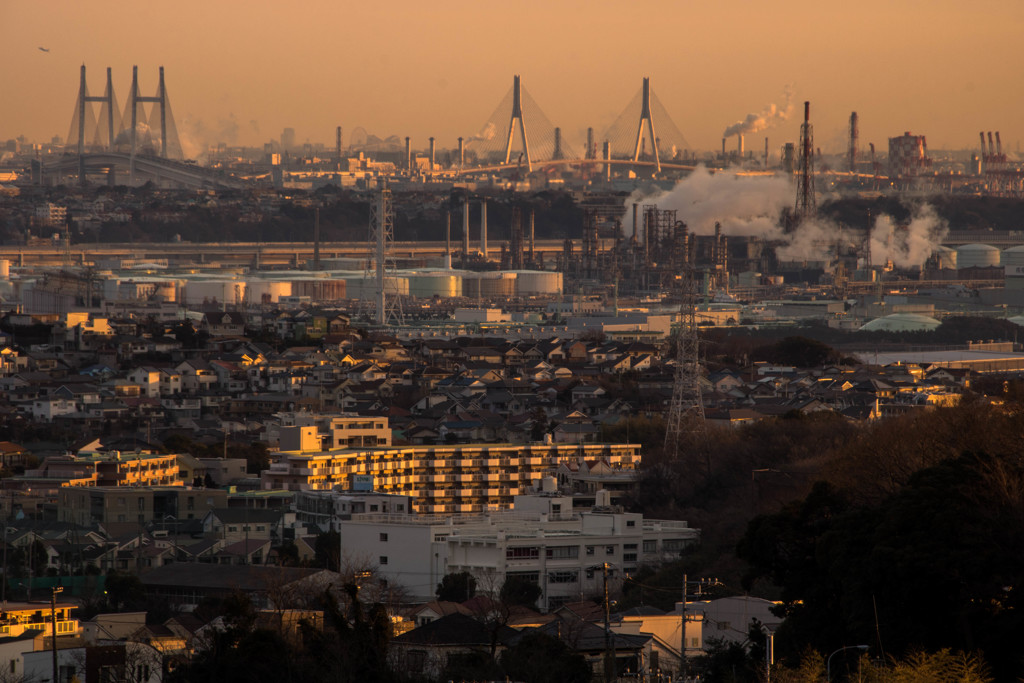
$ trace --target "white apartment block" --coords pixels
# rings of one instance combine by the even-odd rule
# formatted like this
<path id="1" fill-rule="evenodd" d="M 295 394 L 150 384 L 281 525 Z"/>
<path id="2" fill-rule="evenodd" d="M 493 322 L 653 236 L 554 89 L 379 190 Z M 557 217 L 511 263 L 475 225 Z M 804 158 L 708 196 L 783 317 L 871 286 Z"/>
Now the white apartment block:
<path id="1" fill-rule="evenodd" d="M 271 466 L 260 474 L 262 489 L 300 491 L 330 491 L 336 487 L 352 491 L 360 480 L 374 491 L 406 495 L 413 498 L 416 513 L 427 514 L 480 513 L 485 511 L 511 508 L 515 496 L 524 494 L 542 478 L 555 475 L 560 464 L 603 461 L 612 470 L 635 470 L 641 459 L 639 445 L 633 444 L 466 444 L 310 452 L 282 451 L 274 454 Z M 304 432 L 299 442 L 314 445 L 315 427 L 300 427 Z"/>
<path id="2" fill-rule="evenodd" d="M 646 520 L 638 513 L 627 513 L 608 507 L 580 513 L 572 512 L 572 498 L 555 494 L 516 497 L 517 509 L 480 515 L 456 515 L 452 516 L 357 513 L 335 522 L 341 536 L 342 556 L 377 567 L 379 576 L 406 589 L 412 599 L 430 600 L 445 573 L 468 571 L 476 577 L 479 592 L 498 592 L 508 576 L 520 576 L 538 584 L 543 591 L 538 606 L 545 611 L 570 602 L 602 595 L 606 563 L 610 589 L 618 588 L 624 578 L 644 564 L 657 564 L 680 556 L 685 549 L 699 540 L 699 531 L 682 521 Z"/>

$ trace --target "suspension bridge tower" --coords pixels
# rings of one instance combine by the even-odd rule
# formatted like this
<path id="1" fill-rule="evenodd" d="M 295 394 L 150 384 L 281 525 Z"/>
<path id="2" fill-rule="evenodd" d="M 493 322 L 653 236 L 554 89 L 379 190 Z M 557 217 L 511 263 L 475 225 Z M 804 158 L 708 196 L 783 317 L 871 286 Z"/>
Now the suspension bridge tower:
<path id="1" fill-rule="evenodd" d="M 518 123 L 522 143 L 522 150 L 528 173 L 532 171 L 532 162 L 529 149 L 529 144 L 522 109 L 521 83 L 519 74 L 514 76 L 512 99 L 512 108 L 505 148 L 504 163 L 509 164 L 516 127 Z"/>
<path id="2" fill-rule="evenodd" d="M 641 111 L 633 154 L 633 161 L 639 161 L 642 147 L 645 123 L 649 139 L 653 152 L 656 171 L 661 172 L 660 157 L 658 147 L 658 139 L 655 134 L 654 126 L 651 111 L 650 82 L 649 77 L 643 77 Z"/>

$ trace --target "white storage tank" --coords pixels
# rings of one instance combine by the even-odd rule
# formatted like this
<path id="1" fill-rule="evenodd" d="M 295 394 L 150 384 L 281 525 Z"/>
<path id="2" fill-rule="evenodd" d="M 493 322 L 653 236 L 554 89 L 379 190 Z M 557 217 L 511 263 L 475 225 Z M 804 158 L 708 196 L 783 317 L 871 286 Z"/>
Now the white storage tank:
<path id="1" fill-rule="evenodd" d="M 292 296 L 292 285 L 290 281 L 283 281 L 256 279 L 250 279 L 246 284 L 246 301 L 251 304 L 263 304 L 278 303 L 282 296 Z"/>
<path id="2" fill-rule="evenodd" d="M 1001 257 L 1004 268 L 1005 286 L 1008 289 L 1024 289 L 1024 245 L 1003 250 Z"/>
<path id="3" fill-rule="evenodd" d="M 512 272 L 493 272 L 489 273 L 481 273 L 480 284 L 480 296 L 484 298 L 511 297 L 515 295 L 516 287 L 516 273 Z"/>
<path id="4" fill-rule="evenodd" d="M 957 269 L 957 253 L 954 249 L 940 245 L 936 249 L 934 254 L 938 269 Z"/>
<path id="5" fill-rule="evenodd" d="M 562 293 L 563 283 L 563 276 L 561 272 L 547 271 L 514 271 L 516 276 L 516 291 L 519 296 L 535 296 L 558 295 Z"/>
<path id="6" fill-rule="evenodd" d="M 374 299 L 377 295 L 377 287 L 375 278 L 366 279 L 362 276 L 345 277 L 347 297 L 351 299 Z M 388 295 L 408 296 L 409 292 L 409 280 L 404 277 L 386 277 L 384 281 L 385 291 Z"/>
<path id="7" fill-rule="evenodd" d="M 445 272 L 416 272 L 407 275 L 410 296 L 429 298 L 436 296 L 443 298 L 458 297 L 462 296 L 462 280 L 460 276 Z"/>
<path id="8" fill-rule="evenodd" d="M 233 280 L 190 280 L 185 283 L 184 292 L 185 303 L 189 305 L 197 305 L 205 303 L 236 304 L 244 302 L 245 292 L 245 282 Z"/>
<path id="9" fill-rule="evenodd" d="M 966 244 L 959 247 L 956 252 L 957 265 L 958 269 L 992 267 L 996 267 L 1000 265 L 1000 252 L 997 248 L 990 245 L 982 244 Z"/>
<path id="10" fill-rule="evenodd" d="M 10 268 L 11 262 L 7 259 L 0 259 L 0 278 L 9 278 L 10 274 Z"/>

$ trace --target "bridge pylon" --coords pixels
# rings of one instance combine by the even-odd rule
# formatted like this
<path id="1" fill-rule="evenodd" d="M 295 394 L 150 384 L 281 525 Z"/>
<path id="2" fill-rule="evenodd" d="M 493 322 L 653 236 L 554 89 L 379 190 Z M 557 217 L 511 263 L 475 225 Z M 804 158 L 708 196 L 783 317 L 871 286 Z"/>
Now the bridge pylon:
<path id="1" fill-rule="evenodd" d="M 530 156 L 528 139 L 522 111 L 521 86 L 520 75 L 514 75 L 512 108 L 505 148 L 504 163 L 509 164 L 515 130 L 517 123 L 522 141 L 522 150 L 528 172 L 532 172 L 532 161 Z"/>
<path id="2" fill-rule="evenodd" d="M 642 147 L 645 124 L 646 123 L 649 140 L 653 151 L 656 170 L 661 171 L 660 157 L 658 147 L 658 140 L 656 136 L 651 112 L 650 81 L 649 77 L 643 77 L 641 104 L 641 109 L 633 155 L 633 161 L 639 161 Z"/>

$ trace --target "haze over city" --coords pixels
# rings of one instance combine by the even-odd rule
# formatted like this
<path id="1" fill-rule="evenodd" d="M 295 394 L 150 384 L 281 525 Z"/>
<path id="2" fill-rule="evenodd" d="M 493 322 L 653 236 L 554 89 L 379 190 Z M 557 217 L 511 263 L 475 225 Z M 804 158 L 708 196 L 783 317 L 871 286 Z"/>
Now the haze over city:
<path id="1" fill-rule="evenodd" d="M 784 106 L 784 90 L 791 89 L 794 101 L 814 101 L 818 146 L 829 152 L 843 148 L 849 111 L 861 112 L 861 140 L 879 143 L 906 130 L 927 135 L 930 149 L 973 146 L 978 130 L 1003 130 L 1008 151 L 1019 148 L 1018 116 L 1024 95 L 1014 84 L 1016 38 L 1024 21 L 1024 4 L 1010 0 L 968 3 L 951 0 L 923 3 L 775 3 L 579 2 L 499 4 L 460 1 L 368 3 L 305 2 L 285 7 L 275 2 L 211 3 L 188 0 L 171 4 L 99 2 L 5 3 L 0 16 L 8 29 L 5 45 L 10 65 L 0 75 L 6 106 L 0 121 L 0 139 L 21 136 L 40 142 L 68 134 L 81 63 L 90 69 L 90 87 L 100 94 L 103 69 L 111 66 L 118 99 L 126 97 L 133 64 L 139 66 L 141 89 L 155 90 L 157 68 L 164 65 L 181 135 L 198 145 L 216 143 L 259 145 L 292 126 L 298 142 L 332 142 L 335 126 L 362 127 L 376 136 L 411 136 L 418 148 L 433 134 L 441 147 L 452 147 L 457 136 L 476 134 L 510 86 L 516 72 L 547 117 L 578 145 L 588 125 L 602 131 L 616 119 L 649 75 L 654 90 L 694 150 L 717 149 L 725 128 L 768 105 Z M 774 142 L 795 139 L 797 122 L 764 131 Z"/>

